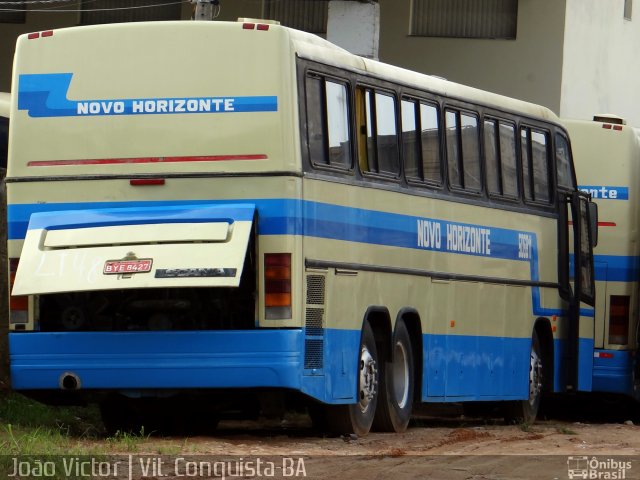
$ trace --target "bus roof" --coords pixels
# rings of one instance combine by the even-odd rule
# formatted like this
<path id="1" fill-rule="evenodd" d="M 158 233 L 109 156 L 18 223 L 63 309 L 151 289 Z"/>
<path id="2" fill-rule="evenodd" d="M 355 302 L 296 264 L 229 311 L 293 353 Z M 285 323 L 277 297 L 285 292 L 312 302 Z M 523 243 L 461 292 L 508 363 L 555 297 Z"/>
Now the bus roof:
<path id="1" fill-rule="evenodd" d="M 354 55 L 339 47 L 313 34 L 292 29 L 286 27 L 270 26 L 270 28 L 283 28 L 288 30 L 295 51 L 299 56 L 338 67 L 343 68 L 350 68 L 368 74 L 416 88 L 426 90 L 432 93 L 473 102 L 485 106 L 518 113 L 560 124 L 558 116 L 549 108 L 539 105 L 446 80 L 439 77 L 416 72 L 396 66 Z"/>
<path id="2" fill-rule="evenodd" d="M 10 108 L 11 94 L 7 92 L 0 92 L 0 117 L 9 118 L 10 116 Z"/>

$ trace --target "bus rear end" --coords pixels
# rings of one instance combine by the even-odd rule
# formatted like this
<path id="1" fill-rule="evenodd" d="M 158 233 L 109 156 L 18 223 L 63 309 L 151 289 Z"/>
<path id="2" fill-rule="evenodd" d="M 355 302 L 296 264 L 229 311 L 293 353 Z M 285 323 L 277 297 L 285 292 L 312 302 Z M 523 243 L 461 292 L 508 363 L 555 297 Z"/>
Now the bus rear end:
<path id="1" fill-rule="evenodd" d="M 301 267 L 295 235 L 300 179 L 293 98 L 295 75 L 287 30 L 273 25 L 207 22 L 162 22 L 75 28 L 29 34 L 19 38 L 14 67 L 12 117 L 8 174 L 8 241 L 11 286 L 10 351 L 13 388 L 32 393 L 90 393 L 121 392 L 134 396 L 198 389 L 260 387 L 302 389 L 300 302 L 293 294 Z"/>

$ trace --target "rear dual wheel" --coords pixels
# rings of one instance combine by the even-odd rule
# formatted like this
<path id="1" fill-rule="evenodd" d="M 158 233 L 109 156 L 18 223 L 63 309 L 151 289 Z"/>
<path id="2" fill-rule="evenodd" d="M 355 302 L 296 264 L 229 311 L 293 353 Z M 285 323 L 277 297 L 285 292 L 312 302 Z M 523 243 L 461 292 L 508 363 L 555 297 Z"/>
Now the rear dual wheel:
<path id="1" fill-rule="evenodd" d="M 404 432 L 407 428 L 411 415 L 414 396 L 414 365 L 413 350 L 408 331 L 404 322 L 398 322 L 393 337 L 390 363 L 386 364 L 382 378 L 378 408 L 375 415 L 374 426 L 375 430 L 390 432 Z"/>
<path id="2" fill-rule="evenodd" d="M 373 332 L 369 324 L 365 322 L 361 335 L 360 350 L 358 365 L 358 400 L 356 404 L 342 405 L 324 405 L 323 410 L 324 415 L 316 421 L 324 421 L 327 429 L 332 433 L 337 435 L 354 433 L 360 436 L 366 435 L 371 430 L 379 398 L 379 368 L 378 353 Z"/>
<path id="3" fill-rule="evenodd" d="M 397 324 L 392 344 L 391 361 L 383 366 L 380 361 L 379 351 L 370 325 L 366 322 L 361 333 L 360 355 L 358 365 L 358 402 L 350 405 L 327 405 L 323 407 L 323 415 L 319 416 L 316 408 L 313 413 L 314 423 L 323 423 L 333 434 L 347 434 L 354 433 L 360 436 L 366 435 L 373 426 L 376 430 L 401 432 L 406 430 L 412 411 L 414 392 L 414 373 L 413 352 L 409 334 L 403 322 Z"/>

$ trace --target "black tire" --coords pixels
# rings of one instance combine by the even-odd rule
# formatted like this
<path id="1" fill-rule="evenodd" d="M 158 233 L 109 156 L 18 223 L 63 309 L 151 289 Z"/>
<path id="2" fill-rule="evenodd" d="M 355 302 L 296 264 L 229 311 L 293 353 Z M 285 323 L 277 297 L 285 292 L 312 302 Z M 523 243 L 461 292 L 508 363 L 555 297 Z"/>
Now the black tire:
<path id="1" fill-rule="evenodd" d="M 324 410 L 327 428 L 330 433 L 337 435 L 350 434 L 354 433 L 359 436 L 364 436 L 369 432 L 372 426 L 379 397 L 379 365 L 377 349 L 373 332 L 369 324 L 365 322 L 361 335 L 357 376 L 358 380 L 358 403 L 346 405 L 325 405 Z"/>
<path id="2" fill-rule="evenodd" d="M 530 424 L 534 423 L 539 410 L 542 393 L 543 380 L 543 366 L 540 343 L 536 332 L 534 331 L 532 338 L 532 342 L 529 367 L 529 397 L 527 400 L 508 402 L 505 414 L 505 420 L 509 423 L 521 423 Z"/>
<path id="3" fill-rule="evenodd" d="M 374 429 L 378 431 L 391 432 L 405 432 L 411 417 L 414 397 L 415 381 L 415 368 L 412 344 L 405 322 L 399 321 L 396 326 L 391 347 L 390 362 L 384 364 L 383 371 L 381 375 L 380 395 L 374 421 Z"/>

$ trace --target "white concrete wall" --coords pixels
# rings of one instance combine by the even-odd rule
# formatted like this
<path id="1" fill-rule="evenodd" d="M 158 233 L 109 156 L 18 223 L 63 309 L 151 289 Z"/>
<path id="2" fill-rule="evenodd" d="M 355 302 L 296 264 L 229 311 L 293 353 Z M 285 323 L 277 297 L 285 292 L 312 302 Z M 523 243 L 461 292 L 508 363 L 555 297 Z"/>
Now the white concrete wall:
<path id="1" fill-rule="evenodd" d="M 624 19 L 624 0 L 567 0 L 567 7 L 560 115 L 568 118 L 591 119 L 594 113 L 614 113 L 627 119 L 628 124 L 640 127 L 640 1 L 636 0 L 631 22 Z"/>
<path id="2" fill-rule="evenodd" d="M 382 61 L 425 73 L 441 76 L 453 81 L 539 104 L 546 106 L 557 113 L 560 108 L 560 91 L 562 70 L 563 40 L 565 17 L 565 0 L 519 0 L 517 34 L 517 40 L 464 39 L 456 38 L 436 38 L 409 36 L 411 0 L 380 0 L 381 14 L 380 57 Z M 588 0 L 606 3 L 618 0 Z"/>

